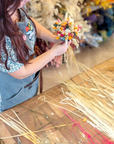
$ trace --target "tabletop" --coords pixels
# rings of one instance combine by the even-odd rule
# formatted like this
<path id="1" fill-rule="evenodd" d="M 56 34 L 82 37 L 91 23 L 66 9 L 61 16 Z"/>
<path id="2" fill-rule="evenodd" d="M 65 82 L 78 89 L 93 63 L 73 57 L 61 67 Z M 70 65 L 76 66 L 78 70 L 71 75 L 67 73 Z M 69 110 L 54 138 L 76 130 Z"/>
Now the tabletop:
<path id="1" fill-rule="evenodd" d="M 43 144 L 82 144 L 80 143 L 89 144 L 102 144 L 106 144 L 106 142 L 110 140 L 109 138 L 86 122 L 86 120 L 90 118 L 85 116 L 82 112 L 75 108 L 71 106 L 65 105 L 63 105 L 59 103 L 63 97 L 63 93 L 62 88 L 63 84 L 58 84 L 58 85 L 46 91 L 41 94 L 34 97 L 25 102 L 14 107 L 11 109 L 5 111 L 1 114 L 5 116 L 6 113 L 16 119 L 17 119 L 15 115 L 12 111 L 12 109 L 13 109 L 18 116 L 27 127 L 32 131 L 41 139 Z M 9 144 L 32 144 L 32 142 L 23 136 L 15 137 L 13 137 L 14 135 L 18 135 L 19 133 L 17 132 L 0 120 L 0 138 L 3 138 L 0 142 L 2 144 L 2 143 Z M 106 61 L 96 66 L 97 69 L 104 74 L 111 74 L 113 75 L 114 69 L 114 58 L 111 59 Z M 74 76 L 76 77 L 71 78 L 78 83 L 80 83 L 80 80 L 79 75 Z M 4 139 L 4 137 L 8 137 L 11 136 L 10 138 L 6 138 Z M 72 122 L 75 121 L 74 123 Z"/>

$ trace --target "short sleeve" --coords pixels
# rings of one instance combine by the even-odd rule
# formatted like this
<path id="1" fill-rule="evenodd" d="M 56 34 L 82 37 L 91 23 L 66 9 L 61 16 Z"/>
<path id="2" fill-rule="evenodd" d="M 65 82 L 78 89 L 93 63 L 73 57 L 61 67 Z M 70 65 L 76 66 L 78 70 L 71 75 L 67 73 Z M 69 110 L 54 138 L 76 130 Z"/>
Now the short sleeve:
<path id="1" fill-rule="evenodd" d="M 7 67 L 10 68 L 8 71 L 3 63 L 0 63 L 0 69 L 2 72 L 11 73 L 16 71 L 20 69 L 24 64 L 18 62 L 15 52 L 12 48 L 12 45 L 9 37 L 6 36 L 5 38 L 6 42 L 6 47 L 8 54 L 8 56 Z M 3 50 L 1 50 L 2 60 L 4 63 L 6 59 L 6 55 Z"/>

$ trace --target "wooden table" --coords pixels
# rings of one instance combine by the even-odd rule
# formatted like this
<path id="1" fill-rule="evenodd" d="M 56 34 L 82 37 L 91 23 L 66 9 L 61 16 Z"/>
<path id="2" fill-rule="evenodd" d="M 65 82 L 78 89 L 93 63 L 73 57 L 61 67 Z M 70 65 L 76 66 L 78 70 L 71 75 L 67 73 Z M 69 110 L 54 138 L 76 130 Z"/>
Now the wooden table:
<path id="1" fill-rule="evenodd" d="M 44 130 L 36 133 L 40 138 L 45 139 L 43 140 L 49 139 L 51 144 L 76 144 L 80 143 L 89 144 L 89 143 L 81 130 L 75 125 L 74 129 L 73 130 L 73 125 L 69 117 L 64 114 L 60 109 L 60 108 L 53 105 L 51 103 L 58 105 L 59 104 L 53 100 L 61 101 L 60 100 L 63 95 L 62 91 L 61 90 L 61 84 L 41 94 L 36 96 L 29 100 L 13 108 L 13 110 L 17 113 L 20 118 L 26 125 L 30 130 L 35 131 Z M 71 117 L 83 127 L 91 136 L 91 138 L 94 142 L 96 144 L 98 143 L 101 144 L 105 143 L 105 141 L 99 133 L 92 126 L 87 123 L 84 119 L 88 119 L 84 114 L 79 111 L 78 110 L 66 105 L 65 108 L 69 109 L 70 111 L 75 112 L 81 116 L 83 117 L 81 117 L 77 116 L 70 112 L 66 111 L 69 115 Z M 103 73 L 108 73 L 106 72 L 113 74 L 114 70 L 114 58 L 113 58 L 109 60 L 108 60 L 101 64 L 97 66 L 97 69 Z M 0 137 L 4 137 L 9 136 L 19 134 L 13 130 L 1 121 L 0 122 Z M 5 144 L 17 144 L 17 138 L 11 138 L 9 139 L 4 139 Z M 23 144 L 31 144 L 33 143 L 23 137 L 19 137 L 22 143 Z M 15 118 L 15 116 L 12 111 L 11 109 L 8 110 L 2 113 L 4 115 L 6 113 Z M 79 83 L 80 83 L 79 77 L 78 75 L 74 77 L 73 76 L 73 80 Z M 46 97 L 49 102 L 50 103 L 44 102 L 44 96 Z M 62 124 L 68 124 L 67 126 L 55 127 L 59 125 L 64 125 Z M 76 134 L 74 131 L 75 128 Z"/>

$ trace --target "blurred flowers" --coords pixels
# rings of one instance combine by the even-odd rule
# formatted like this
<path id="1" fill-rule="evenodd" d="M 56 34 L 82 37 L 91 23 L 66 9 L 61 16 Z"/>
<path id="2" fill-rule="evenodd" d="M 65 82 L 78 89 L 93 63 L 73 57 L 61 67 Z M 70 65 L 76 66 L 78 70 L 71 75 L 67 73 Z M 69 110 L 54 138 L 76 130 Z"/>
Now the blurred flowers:
<path id="1" fill-rule="evenodd" d="M 86 0 L 86 3 L 85 1 L 84 5 L 87 11 L 87 15 L 89 15 L 92 11 L 92 7 L 90 6 L 99 6 L 100 8 L 107 9 L 112 8 L 112 4 L 114 3 L 114 0 Z"/>

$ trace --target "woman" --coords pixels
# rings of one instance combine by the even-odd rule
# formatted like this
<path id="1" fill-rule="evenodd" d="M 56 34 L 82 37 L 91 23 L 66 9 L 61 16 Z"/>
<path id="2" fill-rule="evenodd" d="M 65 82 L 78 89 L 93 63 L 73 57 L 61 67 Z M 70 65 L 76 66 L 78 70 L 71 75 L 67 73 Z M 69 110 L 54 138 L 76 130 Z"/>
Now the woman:
<path id="1" fill-rule="evenodd" d="M 66 47 L 66 43 L 57 42 L 56 37 L 50 32 L 33 19 L 29 17 L 26 13 L 23 8 L 24 6 L 29 0 L 0 0 L 0 112 L 1 112 L 14 106 L 25 101 L 30 98 L 36 95 L 37 91 L 38 84 L 39 70 L 42 68 L 56 56 L 61 55 L 66 52 L 68 47 L 70 45 L 70 41 Z M 56 43 L 50 50 L 46 52 L 39 56 L 35 57 L 31 59 L 31 56 L 34 55 L 34 49 L 36 38 L 37 37 L 43 39 L 50 42 Z"/>

